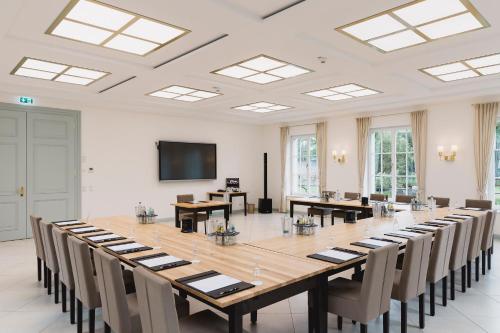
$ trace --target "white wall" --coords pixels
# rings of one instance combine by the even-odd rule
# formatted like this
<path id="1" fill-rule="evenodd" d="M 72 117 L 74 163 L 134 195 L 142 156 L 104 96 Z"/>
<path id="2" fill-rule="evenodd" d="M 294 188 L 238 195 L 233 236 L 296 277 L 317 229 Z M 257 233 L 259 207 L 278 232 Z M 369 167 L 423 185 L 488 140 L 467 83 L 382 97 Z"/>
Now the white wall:
<path id="1" fill-rule="evenodd" d="M 198 200 L 207 199 L 207 191 L 213 191 L 224 187 L 226 177 L 240 177 L 241 189 L 249 192 L 249 203 L 255 203 L 257 197 L 262 196 L 262 138 L 263 128 L 259 126 L 203 121 L 190 118 L 176 118 L 152 114 L 131 113 L 102 110 L 82 110 L 82 216 L 130 215 L 134 213 L 134 206 L 140 201 L 156 210 L 160 218 L 174 217 L 174 209 L 169 204 L 175 202 L 177 194 L 193 193 Z M 172 140 L 213 143 L 217 143 L 217 180 L 196 181 L 158 182 L 158 153 L 154 143 L 160 140 Z M 243 207 L 241 198 L 235 198 L 235 210 Z M 88 173 L 88 168 L 94 168 L 94 173 Z"/>

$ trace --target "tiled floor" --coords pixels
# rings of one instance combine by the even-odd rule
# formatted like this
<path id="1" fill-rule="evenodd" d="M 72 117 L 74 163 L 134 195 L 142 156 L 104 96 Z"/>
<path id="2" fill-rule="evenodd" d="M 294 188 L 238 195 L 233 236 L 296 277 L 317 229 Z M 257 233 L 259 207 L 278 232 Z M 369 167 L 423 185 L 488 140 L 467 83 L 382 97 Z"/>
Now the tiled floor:
<path id="1" fill-rule="evenodd" d="M 0 243 L 0 333 L 57 332 L 76 332 L 76 326 L 69 325 L 69 314 L 63 314 L 59 305 L 53 304 L 53 298 L 46 295 L 46 291 L 36 280 L 36 264 L 34 252 L 34 245 L 32 239 Z M 448 302 L 447 308 L 437 305 L 435 317 L 426 316 L 426 325 L 425 332 L 445 333 L 500 332 L 500 257 L 497 253 L 493 258 L 493 269 L 477 283 L 473 280 L 473 287 L 464 294 L 457 292 L 457 300 Z M 282 333 L 287 332 L 307 332 L 307 296 L 303 294 L 275 304 L 259 311 L 258 323 L 251 326 L 249 316 L 244 317 L 244 328 L 250 332 Z M 231 219 L 241 233 L 240 241 L 255 240 L 280 234 L 280 214 L 264 215 L 252 214 L 245 218 L 242 214 L 234 214 Z M 418 328 L 418 302 L 413 301 L 409 305 L 409 332 L 421 332 Z M 391 332 L 400 332 L 399 304 L 392 301 L 391 312 Z M 380 319 L 369 324 L 369 332 L 382 332 L 382 320 Z M 345 320 L 343 332 L 359 332 L 359 326 L 353 326 L 349 320 Z M 336 332 L 336 317 L 329 314 L 329 332 Z M 191 299 L 191 308 L 195 312 L 205 308 L 199 303 Z M 103 332 L 103 327 L 100 312 L 97 312 L 97 332 Z M 500 249 L 500 242 L 497 240 L 497 249 Z M 439 289 L 438 287 L 438 304 L 440 304 Z M 84 332 L 88 328 L 84 322 Z M 261 230 L 266 230 L 265 234 L 260 233 Z M 86 312 L 83 317 L 86 321 Z"/>

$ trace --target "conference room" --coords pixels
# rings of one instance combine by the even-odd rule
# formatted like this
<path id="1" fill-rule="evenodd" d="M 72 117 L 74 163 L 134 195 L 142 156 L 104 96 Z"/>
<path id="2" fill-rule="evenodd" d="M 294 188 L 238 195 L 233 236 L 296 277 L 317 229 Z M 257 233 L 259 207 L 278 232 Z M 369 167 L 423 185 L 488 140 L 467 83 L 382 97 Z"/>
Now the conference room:
<path id="1" fill-rule="evenodd" d="M 497 332 L 500 324 L 500 261 L 495 252 L 500 236 L 496 207 L 500 204 L 500 46 L 500 4 L 492 0 L 272 0 L 133 1 L 129 0 L 5 0 L 0 17 L 0 332 L 208 333 L 445 332 Z"/>

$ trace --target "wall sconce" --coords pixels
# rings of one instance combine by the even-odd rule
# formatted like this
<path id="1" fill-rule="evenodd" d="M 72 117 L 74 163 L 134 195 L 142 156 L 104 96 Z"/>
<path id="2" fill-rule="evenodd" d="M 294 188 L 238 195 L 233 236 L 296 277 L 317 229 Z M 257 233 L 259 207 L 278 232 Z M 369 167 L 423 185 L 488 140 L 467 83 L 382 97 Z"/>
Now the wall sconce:
<path id="1" fill-rule="evenodd" d="M 332 152 L 332 156 L 334 160 L 340 164 L 342 164 L 346 162 L 346 151 L 344 150 L 341 151 L 340 155 L 338 154 L 336 150 L 335 150 L 333 151 Z"/>
<path id="2" fill-rule="evenodd" d="M 438 153 L 440 160 L 449 161 L 455 161 L 457 153 L 457 149 L 458 149 L 456 145 L 452 145 L 449 153 L 445 153 L 444 151 L 444 147 L 442 146 L 438 146 Z"/>

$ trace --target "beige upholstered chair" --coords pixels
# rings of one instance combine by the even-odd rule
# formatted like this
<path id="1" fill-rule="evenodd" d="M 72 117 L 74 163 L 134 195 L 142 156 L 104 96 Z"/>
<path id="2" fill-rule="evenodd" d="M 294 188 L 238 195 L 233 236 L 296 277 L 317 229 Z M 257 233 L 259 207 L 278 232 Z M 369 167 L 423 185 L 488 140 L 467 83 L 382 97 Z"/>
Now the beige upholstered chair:
<path id="1" fill-rule="evenodd" d="M 69 290 L 70 296 L 70 320 L 71 324 L 75 324 L 75 286 L 68 246 L 68 232 L 53 226 L 52 230 L 53 238 L 59 266 L 60 270 L 60 277 L 62 289 L 61 293 L 62 295 L 62 311 L 67 312 L 67 301 L 66 303 L 67 290 Z"/>
<path id="2" fill-rule="evenodd" d="M 36 254 L 37 258 L 37 265 L 38 281 L 42 281 L 42 268 L 43 266 L 44 278 L 44 287 L 47 287 L 47 283 L 46 279 L 47 277 L 47 273 L 45 261 L 45 255 L 43 245 L 43 241 L 41 235 L 40 228 L 39 224 L 42 218 L 31 215 L 30 220 L 35 247 Z"/>
<path id="3" fill-rule="evenodd" d="M 495 210 L 491 211 L 488 211 L 486 218 L 481 244 L 482 258 L 482 274 L 485 275 L 486 271 L 486 257 L 488 257 L 488 269 L 491 269 L 491 253 L 493 245 L 493 240 L 494 226 L 496 218 L 496 211 Z"/>
<path id="4" fill-rule="evenodd" d="M 465 204 L 466 207 L 476 208 L 487 209 L 492 209 L 492 201 L 488 200 L 468 199 L 466 199 Z"/>
<path id="5" fill-rule="evenodd" d="M 429 233 L 424 235 L 414 238 L 408 240 L 401 269 L 396 269 L 391 298 L 401 302 L 401 332 L 407 332 L 407 304 L 409 300 L 419 297 L 419 326 L 422 330 L 425 326 L 425 301 L 426 279 L 428 269 L 430 253 L 432 244 L 432 235 Z"/>
<path id="6" fill-rule="evenodd" d="M 395 244 L 378 248 L 370 251 L 368 255 L 363 281 L 361 282 L 340 278 L 335 279 L 330 282 L 328 300 L 328 312 L 335 314 L 339 317 L 337 322 L 339 330 L 342 329 L 342 317 L 346 317 L 356 321 L 360 322 L 362 333 L 367 333 L 367 323 L 383 314 L 384 316 L 384 333 L 389 333 L 389 314 L 391 293 L 393 285 L 398 252 L 399 246 Z"/>
<path id="7" fill-rule="evenodd" d="M 205 310 L 188 317 L 178 320 L 172 288 L 170 283 L 165 279 L 153 273 L 142 267 L 138 267 L 134 269 L 134 278 L 136 286 L 142 329 L 142 333 L 218 333 L 226 332 L 228 326 L 227 321 L 209 310 Z"/>
<path id="8" fill-rule="evenodd" d="M 373 194 L 370 194 L 369 200 L 374 201 L 386 201 L 388 198 L 388 196 L 384 194 L 375 193 L 371 193 Z"/>
<path id="9" fill-rule="evenodd" d="M 141 323 L 139 313 L 139 308 L 136 293 L 126 295 L 125 284 L 124 286 L 122 271 L 119 259 L 105 252 L 101 249 L 94 250 L 94 257 L 98 284 L 100 292 L 103 318 L 105 323 L 106 331 L 110 328 L 115 332 L 126 333 L 141 333 Z"/>
<path id="10" fill-rule="evenodd" d="M 82 325 L 83 305 L 89 309 L 89 332 L 92 333 L 95 331 L 95 309 L 101 307 L 101 301 L 94 273 L 89 246 L 84 242 L 72 236 L 68 237 L 68 247 L 75 285 L 75 294 L 77 301 L 77 332 L 82 333 Z"/>
<path id="11" fill-rule="evenodd" d="M 410 201 L 415 198 L 415 196 L 409 195 L 396 194 L 395 202 L 399 203 L 403 203 L 407 204 L 412 202 Z"/>
<path id="12" fill-rule="evenodd" d="M 51 294 L 52 274 L 54 274 L 54 295 L 55 303 L 58 304 L 59 300 L 59 266 L 53 238 L 52 231 L 53 225 L 49 222 L 44 221 L 40 221 L 40 229 L 41 235 L 43 240 L 46 263 L 48 271 L 47 275 L 48 292 L 49 296 Z"/>
<path id="13" fill-rule="evenodd" d="M 192 194 L 183 194 L 181 195 L 177 195 L 177 203 L 189 202 L 194 201 L 194 195 Z M 197 221 L 200 222 L 205 222 L 205 233 L 206 231 L 206 221 L 208 220 L 208 216 L 207 213 L 202 212 L 198 212 L 200 213 L 197 213 Z M 182 210 L 179 216 L 180 220 L 187 218 L 192 219 L 193 217 L 193 213 L 189 212 L 182 212 Z"/>
<path id="14" fill-rule="evenodd" d="M 436 206 L 443 207 L 449 207 L 450 202 L 450 198 L 442 197 L 434 197 L 434 198 L 436 201 Z M 428 200 L 430 198 L 429 196 Z"/>
<path id="15" fill-rule="evenodd" d="M 472 262 L 475 261 L 475 277 L 476 281 L 479 281 L 479 268 L 480 262 L 479 258 L 480 254 L 482 238 L 483 236 L 486 217 L 485 215 L 480 215 L 482 216 L 472 218 L 474 219 L 472 226 L 471 235 L 467 256 L 467 285 L 469 289 L 471 287 L 472 273 Z"/>
<path id="16" fill-rule="evenodd" d="M 472 224 L 473 223 L 472 219 L 468 219 L 458 223 L 457 222 L 456 226 L 453 245 L 450 260 L 450 264 L 449 268 L 450 272 L 450 299 L 453 300 L 455 299 L 455 272 L 459 269 L 461 269 L 462 279 L 462 292 L 466 292 L 466 276 L 467 254 L 471 236 Z"/>
<path id="17" fill-rule="evenodd" d="M 436 230 L 434 241 L 431 252 L 428 272 L 427 276 L 427 280 L 430 284 L 430 316 L 435 316 L 435 284 L 441 280 L 443 289 L 442 294 L 442 306 L 447 306 L 447 280 L 452 249 L 456 225 L 450 225 Z"/>
<path id="18" fill-rule="evenodd" d="M 354 200 L 360 199 L 360 193 L 354 192 L 345 192 L 344 194 L 344 198 Z"/>

